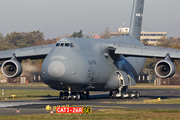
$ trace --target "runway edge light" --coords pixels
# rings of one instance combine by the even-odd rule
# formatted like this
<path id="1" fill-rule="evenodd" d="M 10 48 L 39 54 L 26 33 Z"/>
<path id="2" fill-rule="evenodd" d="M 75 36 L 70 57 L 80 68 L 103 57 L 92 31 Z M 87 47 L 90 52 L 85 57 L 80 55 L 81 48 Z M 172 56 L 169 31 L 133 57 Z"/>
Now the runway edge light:
<path id="1" fill-rule="evenodd" d="M 15 95 L 11 95 L 12 98 L 13 96 L 13 98 L 17 96 Z"/>
<path id="2" fill-rule="evenodd" d="M 16 113 L 20 113 L 20 109 L 18 109 L 17 108 Z"/>
<path id="3" fill-rule="evenodd" d="M 53 111 L 50 111 L 51 116 L 53 113 Z"/>
<path id="4" fill-rule="evenodd" d="M 4 96 L 4 89 L 2 89 L 2 96 Z"/>
<path id="5" fill-rule="evenodd" d="M 161 102 L 161 98 L 159 97 L 157 101 L 160 102 Z"/>

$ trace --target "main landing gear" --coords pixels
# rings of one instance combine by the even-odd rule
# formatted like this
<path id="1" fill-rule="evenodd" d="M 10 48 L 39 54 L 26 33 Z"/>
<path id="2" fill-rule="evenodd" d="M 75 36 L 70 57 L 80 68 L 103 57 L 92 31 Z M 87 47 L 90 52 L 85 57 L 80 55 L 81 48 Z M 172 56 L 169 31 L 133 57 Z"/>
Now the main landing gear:
<path id="1" fill-rule="evenodd" d="M 60 95 L 60 100 L 69 100 L 69 99 L 73 100 L 77 100 L 84 99 L 84 98 L 89 99 L 89 91 L 86 91 L 86 95 L 84 92 L 72 92 L 68 91 L 70 92 L 60 92 L 59 97 Z"/>
<path id="2" fill-rule="evenodd" d="M 136 92 L 128 91 L 129 92 L 119 90 L 117 91 L 110 91 L 109 96 L 109 97 L 114 99 L 118 98 L 122 98 L 122 99 L 126 98 L 130 99 L 135 98 L 139 98 L 140 94 L 137 90 Z"/>

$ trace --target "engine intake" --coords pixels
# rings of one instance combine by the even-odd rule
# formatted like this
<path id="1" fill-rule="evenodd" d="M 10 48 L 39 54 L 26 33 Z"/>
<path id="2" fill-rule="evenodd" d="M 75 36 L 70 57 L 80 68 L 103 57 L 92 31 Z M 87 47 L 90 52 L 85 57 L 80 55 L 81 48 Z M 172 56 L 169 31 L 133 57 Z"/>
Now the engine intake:
<path id="1" fill-rule="evenodd" d="M 2 65 L 1 70 L 4 76 L 8 78 L 14 78 L 19 76 L 22 72 L 22 65 L 16 60 L 9 60 L 5 61 Z"/>
<path id="2" fill-rule="evenodd" d="M 176 70 L 176 68 L 173 62 L 168 60 L 162 60 L 158 62 L 155 66 L 155 73 L 161 78 L 167 78 L 171 77 L 175 74 Z"/>

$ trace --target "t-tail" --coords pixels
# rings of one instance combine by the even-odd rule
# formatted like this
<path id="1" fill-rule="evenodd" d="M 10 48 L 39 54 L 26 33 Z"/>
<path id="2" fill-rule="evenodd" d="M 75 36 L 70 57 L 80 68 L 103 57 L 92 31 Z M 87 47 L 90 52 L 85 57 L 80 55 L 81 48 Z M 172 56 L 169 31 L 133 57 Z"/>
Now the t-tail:
<path id="1" fill-rule="evenodd" d="M 131 20 L 130 27 L 130 31 L 129 36 L 138 40 L 140 40 L 141 30 L 142 22 L 143 14 L 144 0 L 134 0 L 132 11 Z"/>

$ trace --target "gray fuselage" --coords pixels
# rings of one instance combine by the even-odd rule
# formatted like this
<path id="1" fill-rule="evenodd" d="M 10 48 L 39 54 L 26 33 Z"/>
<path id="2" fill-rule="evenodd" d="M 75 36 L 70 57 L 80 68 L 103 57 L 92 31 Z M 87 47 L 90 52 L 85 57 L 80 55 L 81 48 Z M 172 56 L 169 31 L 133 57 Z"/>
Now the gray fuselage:
<path id="1" fill-rule="evenodd" d="M 114 54 L 114 51 L 109 49 L 109 46 L 113 46 L 115 44 L 122 44 L 137 45 L 144 46 L 141 42 L 135 39 L 128 37 L 115 37 L 117 38 L 106 39 L 108 40 L 102 39 L 86 39 L 66 38 L 59 40 L 49 54 L 45 58 L 43 63 L 41 72 L 43 81 L 53 89 L 62 90 L 68 90 L 77 91 L 86 90 L 91 91 L 91 90 L 95 91 L 99 91 L 114 90 L 118 88 L 118 85 L 113 87 L 114 88 L 109 88 L 105 87 L 112 74 L 119 70 L 129 71 L 133 74 L 136 79 L 144 67 L 146 59 L 145 58 L 131 57 L 125 57 L 122 55 Z"/>

